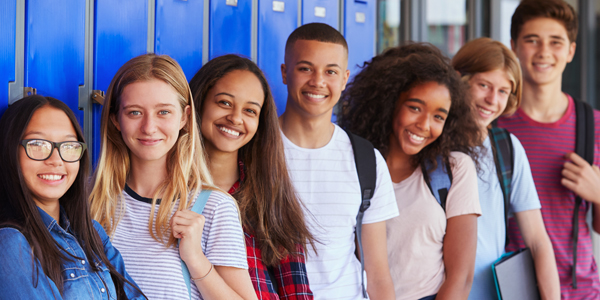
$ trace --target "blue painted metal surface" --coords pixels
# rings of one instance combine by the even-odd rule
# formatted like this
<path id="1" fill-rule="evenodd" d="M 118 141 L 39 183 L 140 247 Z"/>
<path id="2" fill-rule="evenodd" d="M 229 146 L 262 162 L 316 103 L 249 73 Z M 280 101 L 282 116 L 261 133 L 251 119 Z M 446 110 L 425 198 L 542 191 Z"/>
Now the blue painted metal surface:
<path id="1" fill-rule="evenodd" d="M 324 23 L 328 24 L 334 28 L 339 30 L 339 0 L 304 0 L 302 6 L 303 4 L 302 19 L 302 24 L 313 23 L 313 22 Z"/>
<path id="2" fill-rule="evenodd" d="M 258 28 L 258 66 L 263 70 L 271 88 L 275 101 L 279 115 L 284 112 L 287 99 L 287 87 L 282 83 L 281 70 L 281 65 L 284 61 L 285 44 L 288 36 L 297 26 L 298 20 L 298 5 L 297 0 L 259 0 Z M 281 3 L 284 3 L 284 11 L 274 11 L 274 5 L 277 9 L 281 8 Z"/>
<path id="3" fill-rule="evenodd" d="M 85 36 L 85 1 L 53 0 L 28 0 L 26 4 L 25 17 L 25 63 L 24 86 L 36 88 L 38 94 L 54 97 L 66 103 L 75 113 L 81 125 L 83 121 L 83 112 L 79 110 L 78 89 L 84 82 Z"/>
<path id="4" fill-rule="evenodd" d="M 352 77 L 361 70 L 358 66 L 362 66 L 365 61 L 369 61 L 375 54 L 374 46 L 375 42 L 376 11 L 375 6 L 377 1 L 349 0 L 345 0 L 344 13 L 344 29 L 345 37 L 347 41 L 349 49 L 348 68 Z"/>
<path id="5" fill-rule="evenodd" d="M 156 0 L 155 37 L 155 43 L 154 52 L 158 54 L 167 54 L 176 60 L 181 66 L 189 81 L 202 65 L 203 27 L 204 4 L 203 1 L 161 0 Z"/>
<path id="6" fill-rule="evenodd" d="M 210 8 L 209 59 L 226 54 L 231 53 L 239 54 L 244 56 L 250 58 L 251 54 L 251 35 L 252 21 L 251 17 L 252 9 L 252 0 L 210 0 Z M 236 3 L 237 7 L 229 4 Z"/>
<path id="7" fill-rule="evenodd" d="M 146 53 L 147 42 L 148 0 L 99 0 L 95 1 L 94 18 L 95 28 L 94 35 L 94 80 L 93 89 L 106 91 L 113 77 L 121 66 L 133 57 Z M 101 115 L 102 106 L 94 103 L 93 132 L 94 140 L 92 152 L 93 160 L 96 163 L 101 144 L 100 137 Z"/>
<path id="8" fill-rule="evenodd" d="M 9 99 L 8 94 L 8 83 L 15 80 L 15 56 L 16 8 L 16 0 L 5 0 L 0 2 L 0 29 L 0 54 L 0 117 L 7 107 Z"/>

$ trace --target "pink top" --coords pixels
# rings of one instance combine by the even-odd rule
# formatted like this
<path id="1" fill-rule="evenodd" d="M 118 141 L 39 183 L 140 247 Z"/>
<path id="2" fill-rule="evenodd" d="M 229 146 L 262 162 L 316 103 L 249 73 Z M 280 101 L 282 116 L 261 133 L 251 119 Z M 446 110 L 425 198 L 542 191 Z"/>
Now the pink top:
<path id="1" fill-rule="evenodd" d="M 452 168 L 453 180 L 452 185 L 448 194 L 445 213 L 441 206 L 431 192 L 424 180 L 421 169 L 417 168 L 411 176 L 399 183 L 394 183 L 394 188 L 400 215 L 387 221 L 387 246 L 390 271 L 395 287 L 396 299 L 417 299 L 437 293 L 445 278 L 445 272 L 442 248 L 446 230 L 447 219 L 457 216 L 469 214 L 481 215 L 478 191 L 477 174 L 474 164 L 470 157 L 462 153 L 451 152 L 451 162 L 456 162 Z"/>

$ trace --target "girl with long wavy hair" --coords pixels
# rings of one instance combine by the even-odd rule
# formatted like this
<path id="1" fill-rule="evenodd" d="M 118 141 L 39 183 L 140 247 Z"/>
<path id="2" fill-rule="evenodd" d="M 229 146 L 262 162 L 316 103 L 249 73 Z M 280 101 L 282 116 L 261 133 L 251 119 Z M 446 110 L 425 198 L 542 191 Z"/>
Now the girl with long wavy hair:
<path id="1" fill-rule="evenodd" d="M 234 55 L 225 55 L 211 60 L 197 72 L 190 83 L 198 116 L 210 170 L 216 186 L 231 193 L 239 204 L 244 229 L 249 271 L 257 296 L 261 299 L 313 299 L 309 288 L 305 265 L 304 250 L 314 239 L 305 225 L 301 202 L 296 196 L 287 170 L 275 104 L 267 82 L 261 70 L 250 60 Z"/>
<path id="2" fill-rule="evenodd" d="M 483 215 L 478 220 L 478 239 L 474 280 L 469 299 L 496 299 L 497 295 L 492 272 L 491 265 L 505 253 L 506 229 L 504 195 L 497 173 L 493 148 L 488 130 L 494 120 L 503 115 L 512 115 L 520 105 L 521 100 L 522 78 L 519 62 L 514 53 L 500 42 L 487 38 L 480 38 L 468 42 L 457 52 L 452 61 L 452 65 L 461 75 L 463 80 L 469 84 L 470 99 L 477 109 L 476 116 L 482 136 L 481 157 L 480 162 L 481 170 L 478 175 L 478 187 Z M 513 215 L 519 226 L 525 245 L 530 249 L 535 265 L 537 281 L 542 299 L 560 299 L 560 286 L 553 248 L 542 218 L 540 203 L 525 150 L 518 139 L 510 133 L 513 161 L 511 190 L 508 196 L 508 214 Z"/>
<path id="3" fill-rule="evenodd" d="M 256 299 L 248 274 L 243 237 L 237 206 L 231 197 L 214 187 L 204 157 L 190 90 L 184 74 L 177 62 L 165 55 L 146 54 L 133 58 L 121 67 L 109 86 L 102 113 L 101 136 L 102 147 L 94 179 L 95 184 L 90 198 L 93 217 L 100 222 L 111 236 L 116 247 L 120 249 L 131 275 L 148 297 L 156 299 Z M 201 215 L 189 209 L 202 189 L 211 191 Z M 186 285 L 181 260 L 188 267 L 190 287 Z"/>
<path id="4" fill-rule="evenodd" d="M 90 217 L 86 185 L 90 167 L 89 157 L 81 130 L 73 113 L 66 104 L 53 98 L 34 95 L 22 99 L 9 106 L 0 120 L 0 179 L 0 266 L 0 299 L 146 299 L 126 271 L 122 257 L 112 244 L 103 228 Z"/>
<path id="5" fill-rule="evenodd" d="M 438 49 L 429 44 L 410 44 L 390 49 L 365 64 L 361 72 L 356 75 L 342 96 L 343 104 L 340 119 L 341 126 L 369 140 L 385 157 L 394 186 L 400 216 L 387 221 L 388 257 L 397 299 L 464 299 L 468 296 L 472 281 L 477 237 L 477 217 L 481 214 L 476 187 L 477 181 L 476 167 L 470 156 L 478 157 L 472 149 L 479 142 L 479 132 L 471 107 L 466 98 L 465 87 L 458 75 Z M 452 183 L 443 208 L 433 195 L 426 180 L 434 169 L 443 167 L 437 164 L 438 158 L 442 165 L 451 167 Z"/>

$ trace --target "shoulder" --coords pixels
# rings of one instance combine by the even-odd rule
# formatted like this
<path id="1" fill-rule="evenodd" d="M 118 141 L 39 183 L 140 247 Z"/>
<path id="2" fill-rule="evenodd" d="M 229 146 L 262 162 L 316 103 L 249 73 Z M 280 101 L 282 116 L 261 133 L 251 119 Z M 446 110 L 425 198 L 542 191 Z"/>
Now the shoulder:
<path id="1" fill-rule="evenodd" d="M 470 156 L 462 152 L 458 152 L 456 151 L 450 153 L 449 159 L 451 163 L 453 172 L 456 169 L 473 168 L 474 170 L 475 166 L 474 163 Z"/>
<path id="2" fill-rule="evenodd" d="M 0 250 L 2 253 L 1 258 L 8 259 L 10 255 L 18 253 L 17 250 L 22 250 L 29 253 L 30 245 L 26 238 L 18 229 L 10 227 L 2 227 L 0 230 Z"/>
<path id="3" fill-rule="evenodd" d="M 213 219 L 217 215 L 227 215 L 236 216 L 236 220 L 238 217 L 238 207 L 234 199 L 234 198 L 220 190 L 211 190 L 211 193 L 208 199 L 204 210 L 202 214 L 208 219 Z"/>
<path id="4" fill-rule="evenodd" d="M 103 243 L 105 243 L 109 238 L 105 230 L 96 220 L 92 220 L 92 223 L 94 228 L 100 237 Z"/>

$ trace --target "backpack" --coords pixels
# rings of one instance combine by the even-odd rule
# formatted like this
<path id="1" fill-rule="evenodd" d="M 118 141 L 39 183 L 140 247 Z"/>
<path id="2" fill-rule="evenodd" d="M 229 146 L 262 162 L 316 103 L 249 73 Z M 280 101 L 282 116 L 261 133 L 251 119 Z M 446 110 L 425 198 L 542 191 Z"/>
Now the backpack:
<path id="1" fill-rule="evenodd" d="M 576 143 L 575 152 L 584 159 L 591 165 L 593 165 L 594 159 L 594 143 L 595 139 L 594 116 L 592 107 L 587 103 L 574 99 L 576 114 Z M 579 231 L 578 224 L 579 212 L 582 200 L 579 196 L 576 195 L 572 223 L 572 240 L 573 256 L 572 279 L 572 288 L 577 289 L 576 269 L 577 261 L 577 248 Z"/>
<path id="2" fill-rule="evenodd" d="M 512 142 L 509 132 L 505 129 L 493 126 L 487 131 L 489 136 L 499 182 L 503 193 L 504 205 L 505 232 L 508 232 L 508 213 L 512 183 L 512 176 L 514 165 L 514 154 Z M 426 171 L 432 168 L 431 163 L 425 162 L 421 165 L 423 176 L 432 194 L 445 211 L 447 196 L 452 183 L 452 174 L 449 162 L 443 160 L 439 155 L 436 159 L 438 167 L 430 173 Z M 505 246 L 508 245 L 508 234 L 506 234 Z"/>
<path id="3" fill-rule="evenodd" d="M 355 233 L 357 241 L 358 249 L 357 255 L 361 263 L 361 282 L 363 298 L 368 298 L 364 281 L 364 264 L 362 242 L 362 220 L 365 212 L 370 206 L 370 201 L 373 196 L 376 185 L 376 179 L 377 175 L 376 166 L 376 160 L 374 148 L 371 142 L 346 130 L 352 145 L 357 172 L 361 189 L 361 199 L 362 199 L 357 216 Z"/>

